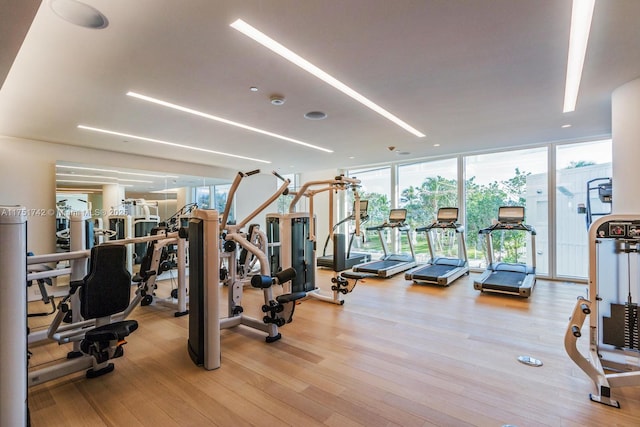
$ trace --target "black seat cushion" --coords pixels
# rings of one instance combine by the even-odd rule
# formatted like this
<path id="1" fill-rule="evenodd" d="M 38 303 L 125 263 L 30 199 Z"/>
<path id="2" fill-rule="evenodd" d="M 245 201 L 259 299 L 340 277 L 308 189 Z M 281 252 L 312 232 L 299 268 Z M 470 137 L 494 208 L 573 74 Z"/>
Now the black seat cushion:
<path id="1" fill-rule="evenodd" d="M 306 292 L 293 292 L 295 293 L 284 294 L 276 297 L 276 301 L 279 303 L 284 304 L 286 303 L 295 301 L 302 298 L 306 297 Z"/>
<path id="2" fill-rule="evenodd" d="M 139 324 L 134 320 L 126 320 L 101 326 L 89 331 L 85 335 L 85 340 L 89 342 L 98 342 L 114 340 L 121 340 L 137 329 Z"/>

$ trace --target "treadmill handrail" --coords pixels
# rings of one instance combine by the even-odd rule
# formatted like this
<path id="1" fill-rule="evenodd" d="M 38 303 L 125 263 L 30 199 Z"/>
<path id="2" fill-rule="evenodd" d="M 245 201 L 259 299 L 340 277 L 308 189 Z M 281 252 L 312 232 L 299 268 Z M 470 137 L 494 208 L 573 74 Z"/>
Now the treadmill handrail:
<path id="1" fill-rule="evenodd" d="M 399 222 L 395 223 L 386 222 L 381 224 L 373 226 L 370 226 L 365 229 L 368 231 L 377 231 L 386 228 L 397 228 L 401 231 L 405 231 L 409 229 L 409 225 L 403 222 Z"/>
<path id="2" fill-rule="evenodd" d="M 494 231 L 501 230 L 505 230 L 512 231 L 510 230 L 521 231 L 525 231 L 530 233 L 536 235 L 535 227 L 522 223 L 503 223 L 499 222 L 489 227 L 479 230 L 479 234 L 489 234 Z"/>
<path id="3" fill-rule="evenodd" d="M 459 224 L 455 222 L 436 222 L 426 226 L 418 227 L 414 230 L 417 232 L 424 232 L 429 231 L 433 229 L 454 229 L 458 233 L 464 232 L 464 226 Z"/>

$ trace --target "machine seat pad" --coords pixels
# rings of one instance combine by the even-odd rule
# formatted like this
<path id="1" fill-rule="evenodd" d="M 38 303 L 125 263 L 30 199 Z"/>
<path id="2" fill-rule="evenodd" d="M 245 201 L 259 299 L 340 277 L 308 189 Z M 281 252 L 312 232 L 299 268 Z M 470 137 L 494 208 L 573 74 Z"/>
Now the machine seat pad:
<path id="1" fill-rule="evenodd" d="M 136 273 L 132 278 L 132 282 L 137 283 L 145 282 L 146 281 L 153 276 L 157 274 L 155 270 L 147 270 L 149 271 Z"/>
<path id="2" fill-rule="evenodd" d="M 341 273 L 341 276 L 348 279 L 354 279 L 358 280 L 362 279 L 371 278 L 377 277 L 377 275 L 373 273 L 359 272 L 348 271 L 346 272 Z"/>
<path id="3" fill-rule="evenodd" d="M 138 322 L 134 320 L 126 320 L 101 326 L 89 331 L 85 335 L 85 340 L 89 342 L 97 342 L 115 340 L 121 340 L 135 331 L 138 327 Z"/>
<path id="4" fill-rule="evenodd" d="M 295 301 L 300 299 L 306 297 L 306 292 L 293 292 L 295 293 L 284 294 L 276 297 L 276 301 L 281 304 L 285 304 L 286 303 Z"/>

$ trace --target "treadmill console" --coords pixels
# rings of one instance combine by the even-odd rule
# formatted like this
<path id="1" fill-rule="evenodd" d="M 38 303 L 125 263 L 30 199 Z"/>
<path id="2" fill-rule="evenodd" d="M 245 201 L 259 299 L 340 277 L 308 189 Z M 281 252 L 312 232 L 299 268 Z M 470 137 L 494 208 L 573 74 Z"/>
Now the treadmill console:
<path id="1" fill-rule="evenodd" d="M 453 223 L 457 222 L 458 218 L 458 208 L 447 207 L 445 208 L 439 208 L 437 214 L 437 222 L 442 223 Z"/>
<path id="2" fill-rule="evenodd" d="M 392 209 L 390 210 L 389 219 L 389 223 L 392 224 L 399 224 L 404 223 L 406 219 L 407 211 L 406 209 Z"/>
<path id="3" fill-rule="evenodd" d="M 498 223 L 505 223 L 516 224 L 524 222 L 525 211 L 524 207 L 520 206 L 504 206 L 499 208 L 498 217 Z"/>
<path id="4" fill-rule="evenodd" d="M 368 216 L 368 200 L 360 200 L 359 204 L 360 206 L 360 212 L 359 210 L 360 217 L 361 219 L 369 217 Z M 354 203 L 354 213 L 355 211 L 355 201 Z"/>

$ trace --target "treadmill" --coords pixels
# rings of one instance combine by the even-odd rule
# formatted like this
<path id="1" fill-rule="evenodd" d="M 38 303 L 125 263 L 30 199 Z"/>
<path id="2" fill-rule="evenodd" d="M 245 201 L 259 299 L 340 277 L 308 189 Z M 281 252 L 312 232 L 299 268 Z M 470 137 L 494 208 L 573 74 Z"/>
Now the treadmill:
<path id="1" fill-rule="evenodd" d="M 354 232 L 350 233 L 349 243 L 347 248 L 346 255 L 344 250 L 345 244 L 345 234 L 335 233 L 343 223 L 350 221 L 355 221 L 356 216 L 355 201 L 354 203 L 352 213 L 348 216 L 337 223 L 333 226 L 331 235 L 326 238 L 323 250 L 323 255 L 317 258 L 316 262 L 318 267 L 330 268 L 336 271 L 342 271 L 347 269 L 351 269 L 354 265 L 370 261 L 370 254 L 366 253 L 352 253 L 351 251 L 355 236 Z M 368 209 L 368 200 L 359 200 L 359 205 L 360 225 L 365 223 L 369 220 Z M 329 242 L 332 238 L 334 243 L 333 254 L 326 255 L 326 253 Z M 339 263 L 339 267 L 335 266 Z"/>
<path id="2" fill-rule="evenodd" d="M 372 273 L 382 278 L 390 277 L 396 274 L 410 269 L 416 266 L 415 254 L 412 242 L 409 234 L 410 228 L 406 223 L 407 209 L 391 209 L 388 220 L 383 224 L 366 228 L 367 231 L 377 231 L 381 242 L 384 255 L 380 260 L 374 261 L 353 266 L 352 272 Z M 389 253 L 382 231 L 387 228 L 397 229 L 401 234 L 405 234 L 410 248 L 410 255 L 398 254 Z"/>
<path id="3" fill-rule="evenodd" d="M 419 283 L 433 284 L 443 286 L 448 286 L 454 281 L 461 276 L 469 273 L 468 261 L 464 237 L 464 227 L 458 224 L 458 208 L 452 207 L 447 207 L 438 209 L 436 221 L 427 226 L 421 227 L 414 229 L 418 233 L 425 233 L 429 250 L 430 258 L 427 264 L 419 266 L 405 273 L 405 280 L 413 280 L 414 283 Z M 456 234 L 457 257 L 449 256 L 440 256 L 436 257 L 433 242 L 433 235 L 435 234 L 452 231 Z"/>
<path id="4" fill-rule="evenodd" d="M 518 206 L 499 207 L 498 219 L 497 223 L 479 231 L 479 235 L 484 235 L 486 244 L 488 263 L 486 269 L 478 279 L 474 281 L 474 290 L 486 291 L 516 295 L 529 298 L 534 287 L 536 279 L 535 272 L 535 229 L 531 226 L 524 224 L 524 207 Z M 532 256 L 531 265 L 520 263 L 494 262 L 492 232 L 504 230 L 510 232 L 526 232 L 530 238 L 530 252 Z"/>

